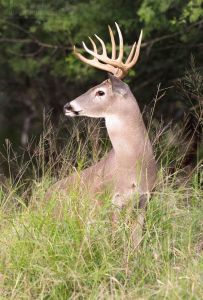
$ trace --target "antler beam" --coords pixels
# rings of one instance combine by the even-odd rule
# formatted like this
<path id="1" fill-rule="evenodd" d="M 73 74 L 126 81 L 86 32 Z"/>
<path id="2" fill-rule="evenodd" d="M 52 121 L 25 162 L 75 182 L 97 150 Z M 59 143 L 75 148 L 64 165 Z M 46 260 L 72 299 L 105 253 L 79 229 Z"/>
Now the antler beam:
<path id="1" fill-rule="evenodd" d="M 108 26 L 111 41 L 112 49 L 111 58 L 108 57 L 106 47 L 102 39 L 95 34 L 95 36 L 100 43 L 102 47 L 102 54 L 99 54 L 95 43 L 92 38 L 88 37 L 93 47 L 93 50 L 89 49 L 84 42 L 82 42 L 84 50 L 89 54 L 93 56 L 93 59 L 88 59 L 77 51 L 74 45 L 74 54 L 82 61 L 87 64 L 100 69 L 107 71 L 111 73 L 115 76 L 122 79 L 127 74 L 129 69 L 133 67 L 136 63 L 138 59 L 139 55 L 142 37 L 142 30 L 138 40 L 137 47 L 136 45 L 136 41 L 133 45 L 129 55 L 125 63 L 123 61 L 123 39 L 121 31 L 117 23 L 115 22 L 118 34 L 119 40 L 119 51 L 117 59 L 116 56 L 116 45 L 114 35 L 110 26 Z"/>

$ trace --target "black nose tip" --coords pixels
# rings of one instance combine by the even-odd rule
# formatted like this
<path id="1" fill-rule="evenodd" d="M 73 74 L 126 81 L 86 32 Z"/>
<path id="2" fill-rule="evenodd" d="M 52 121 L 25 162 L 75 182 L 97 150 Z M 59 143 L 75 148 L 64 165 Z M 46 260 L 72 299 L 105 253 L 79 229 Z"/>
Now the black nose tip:
<path id="1" fill-rule="evenodd" d="M 67 103 L 64 107 L 64 113 L 67 111 L 72 111 L 73 109 L 70 103 Z"/>

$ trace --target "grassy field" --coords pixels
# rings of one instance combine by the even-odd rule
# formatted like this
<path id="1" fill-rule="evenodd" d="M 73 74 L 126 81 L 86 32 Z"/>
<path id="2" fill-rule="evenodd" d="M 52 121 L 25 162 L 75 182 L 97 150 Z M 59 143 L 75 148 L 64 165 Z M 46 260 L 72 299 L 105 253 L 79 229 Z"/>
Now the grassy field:
<path id="1" fill-rule="evenodd" d="M 57 209 L 58 201 L 57 197 L 45 205 L 43 200 L 45 192 L 53 179 L 50 175 L 50 168 L 46 167 L 43 159 L 38 157 L 37 164 L 32 163 L 32 156 L 29 167 L 24 165 L 16 176 L 13 185 L 12 171 L 10 171 L 11 180 L 0 191 L 1 206 L 0 211 L 0 224 L 1 228 L 0 243 L 0 299 L 171 299 L 203 299 L 203 192 L 200 187 L 201 173 L 199 168 L 195 170 L 186 184 L 180 183 L 180 176 L 181 170 L 176 170 L 176 175 L 169 175 L 167 161 L 173 154 L 167 152 L 160 160 L 159 184 L 156 189 L 149 204 L 142 241 L 138 248 L 134 249 L 130 239 L 129 218 L 124 214 L 116 231 L 112 230 L 110 219 L 112 208 L 110 204 L 110 196 L 104 193 L 102 197 L 105 204 L 99 210 L 92 206 L 90 199 L 85 194 L 79 194 L 73 187 L 63 206 L 62 212 L 59 219 L 53 216 L 53 210 Z M 87 156 L 88 152 L 82 141 L 77 147 L 77 157 L 79 170 L 85 163 L 84 156 L 88 157 L 85 161 L 93 159 Z M 26 168 L 32 168 L 34 175 L 29 183 L 29 193 L 25 193 L 21 183 L 25 181 L 23 176 Z M 73 153 L 69 152 L 73 145 L 73 139 L 60 157 L 66 156 L 66 166 L 70 164 L 68 159 Z M 39 154 L 43 157 L 44 151 L 42 146 Z M 61 170 L 62 178 L 65 171 Z M 11 151 L 8 145 L 9 156 Z M 47 140 L 45 135 L 42 140 Z"/>

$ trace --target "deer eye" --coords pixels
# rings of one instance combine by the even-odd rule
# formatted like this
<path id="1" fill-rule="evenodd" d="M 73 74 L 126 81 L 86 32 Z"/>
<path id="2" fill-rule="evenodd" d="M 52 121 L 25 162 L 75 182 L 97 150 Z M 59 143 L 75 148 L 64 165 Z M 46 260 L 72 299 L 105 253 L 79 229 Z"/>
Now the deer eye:
<path id="1" fill-rule="evenodd" d="M 98 96 L 102 96 L 106 94 L 104 92 L 99 90 L 99 91 L 96 92 L 97 97 Z"/>

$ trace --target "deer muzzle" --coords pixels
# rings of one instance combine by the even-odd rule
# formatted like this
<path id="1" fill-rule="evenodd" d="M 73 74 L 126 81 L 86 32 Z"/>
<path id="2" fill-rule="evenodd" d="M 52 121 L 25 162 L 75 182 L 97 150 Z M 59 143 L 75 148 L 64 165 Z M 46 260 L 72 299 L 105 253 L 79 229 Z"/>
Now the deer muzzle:
<path id="1" fill-rule="evenodd" d="M 81 114 L 79 113 L 83 111 L 81 110 L 76 110 L 73 105 L 70 104 L 72 103 L 67 103 L 64 107 L 64 114 L 67 116 L 72 116 L 70 117 L 78 116 Z"/>

